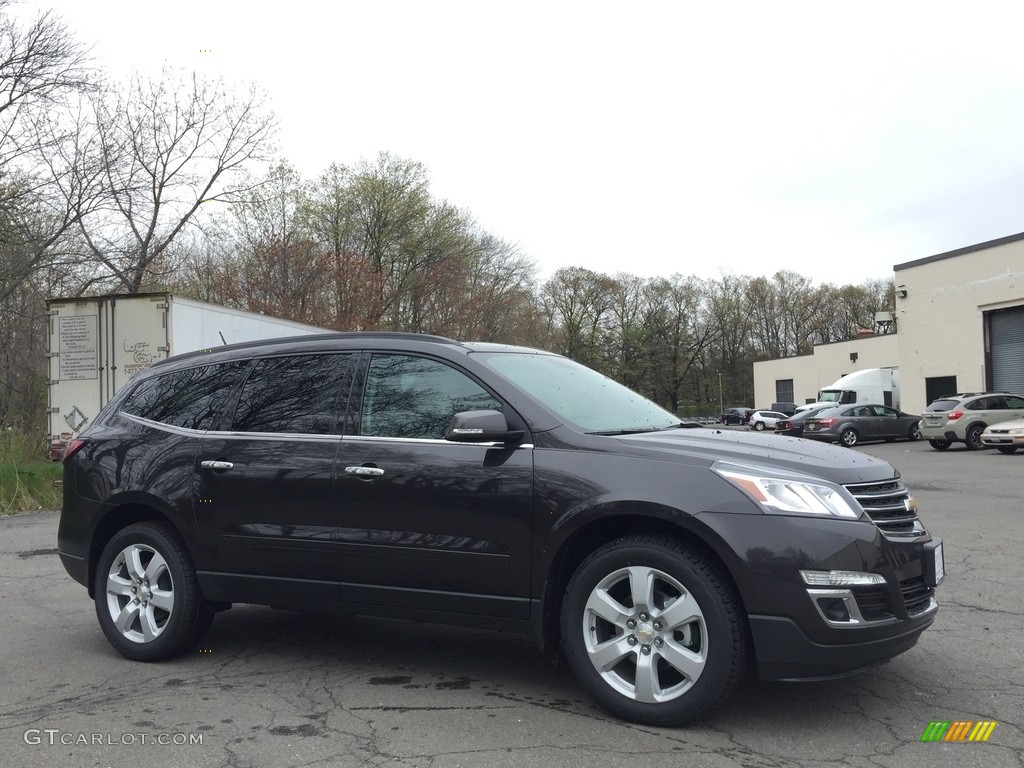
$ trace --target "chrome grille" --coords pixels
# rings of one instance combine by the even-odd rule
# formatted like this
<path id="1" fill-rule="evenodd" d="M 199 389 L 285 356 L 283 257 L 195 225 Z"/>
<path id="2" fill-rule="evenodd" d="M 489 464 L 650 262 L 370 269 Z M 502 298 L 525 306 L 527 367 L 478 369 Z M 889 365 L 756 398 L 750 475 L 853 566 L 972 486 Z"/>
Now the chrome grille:
<path id="1" fill-rule="evenodd" d="M 897 478 L 879 482 L 852 484 L 844 486 L 857 500 L 882 532 L 891 536 L 917 536 L 924 532 L 908 491 Z"/>

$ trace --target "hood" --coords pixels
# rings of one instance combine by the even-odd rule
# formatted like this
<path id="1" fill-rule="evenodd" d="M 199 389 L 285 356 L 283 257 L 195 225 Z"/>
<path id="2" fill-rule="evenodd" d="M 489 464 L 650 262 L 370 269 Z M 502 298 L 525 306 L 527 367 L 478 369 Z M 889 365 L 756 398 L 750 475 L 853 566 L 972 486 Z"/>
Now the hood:
<path id="1" fill-rule="evenodd" d="M 656 454 L 658 459 L 707 464 L 719 461 L 781 469 L 821 478 L 839 484 L 873 482 L 890 479 L 899 475 L 887 461 L 851 449 L 787 436 L 710 428 L 673 430 L 622 436 L 611 438 L 647 455 Z"/>

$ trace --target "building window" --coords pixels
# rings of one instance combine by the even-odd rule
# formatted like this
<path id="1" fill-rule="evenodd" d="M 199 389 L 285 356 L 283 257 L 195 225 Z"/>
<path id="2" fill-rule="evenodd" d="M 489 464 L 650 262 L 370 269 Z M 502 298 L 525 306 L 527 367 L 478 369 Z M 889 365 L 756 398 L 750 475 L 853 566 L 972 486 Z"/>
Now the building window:
<path id="1" fill-rule="evenodd" d="M 791 403 L 796 402 L 794 399 L 794 390 L 793 379 L 784 379 L 775 381 L 776 395 L 776 402 Z"/>

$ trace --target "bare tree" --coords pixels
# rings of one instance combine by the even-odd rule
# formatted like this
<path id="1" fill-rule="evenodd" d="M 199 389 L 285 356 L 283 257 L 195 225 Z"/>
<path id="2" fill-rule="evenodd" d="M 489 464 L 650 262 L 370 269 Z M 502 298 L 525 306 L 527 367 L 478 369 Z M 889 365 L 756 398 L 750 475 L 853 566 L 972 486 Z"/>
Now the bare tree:
<path id="1" fill-rule="evenodd" d="M 174 267 L 161 258 L 173 242 L 192 221 L 202 205 L 233 198 L 252 185 L 245 172 L 251 163 L 269 159 L 277 121 L 265 106 L 264 95 L 253 86 L 237 94 L 220 81 L 209 81 L 195 75 L 165 69 L 158 80 L 135 76 L 124 90 L 107 89 L 95 99 L 94 109 L 105 165 L 105 175 L 110 197 L 110 204 L 81 218 L 80 231 L 90 254 L 119 287 L 134 292 L 154 276 L 154 267 Z"/>
<path id="2" fill-rule="evenodd" d="M 12 0 L 0 0 L 0 166 L 27 152 L 34 152 L 38 147 L 24 136 L 25 125 L 32 117 L 48 109 L 65 92 L 85 90 L 89 85 L 92 76 L 84 49 L 76 41 L 63 23 L 50 12 L 43 13 L 26 26 L 10 15 Z"/>
<path id="3" fill-rule="evenodd" d="M 93 72 L 88 68 L 85 52 L 58 18 L 47 12 L 24 24 L 11 14 L 11 0 L 0 0 L 0 250 L 0 302 L 13 295 L 22 283 L 54 255 L 54 247 L 74 224 L 78 208 L 85 206 L 94 186 L 87 178 L 88 133 L 80 134 L 73 109 L 82 93 L 90 89 Z"/>

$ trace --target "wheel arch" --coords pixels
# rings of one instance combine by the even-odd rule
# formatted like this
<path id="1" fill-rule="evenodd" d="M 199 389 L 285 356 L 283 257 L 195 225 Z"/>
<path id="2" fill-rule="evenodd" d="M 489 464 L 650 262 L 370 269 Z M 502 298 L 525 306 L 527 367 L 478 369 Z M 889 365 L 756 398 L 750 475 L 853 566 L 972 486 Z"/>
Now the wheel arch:
<path id="1" fill-rule="evenodd" d="M 586 557 L 600 547 L 624 536 L 634 534 L 659 534 L 678 540 L 696 551 L 718 568 L 727 579 L 737 598 L 745 617 L 744 591 L 737 576 L 739 560 L 713 533 L 691 516 L 684 517 L 688 524 L 679 523 L 680 514 L 672 509 L 675 519 L 665 518 L 664 511 L 652 506 L 637 506 L 617 512 L 607 513 L 580 526 L 564 539 L 546 568 L 542 594 L 537 639 L 542 651 L 547 654 L 558 655 L 560 646 L 560 615 L 565 591 L 571 577 Z"/>
<path id="2" fill-rule="evenodd" d="M 184 542 L 185 538 L 171 517 L 146 504 L 137 502 L 128 502 L 110 509 L 98 523 L 91 534 L 87 568 L 87 587 L 90 598 L 95 598 L 95 582 L 96 570 L 100 556 L 109 541 L 121 530 L 133 524 L 144 522 L 161 522 L 173 529 Z"/>

